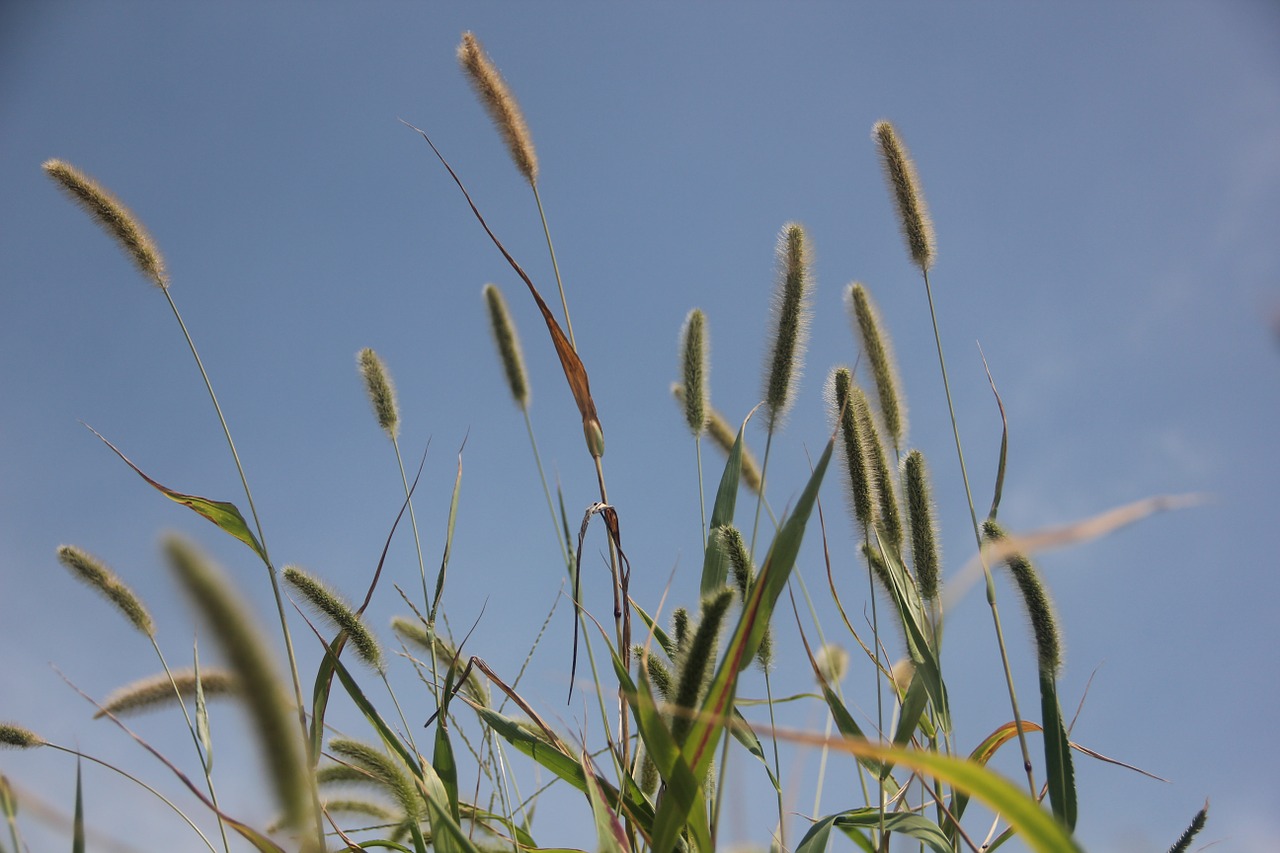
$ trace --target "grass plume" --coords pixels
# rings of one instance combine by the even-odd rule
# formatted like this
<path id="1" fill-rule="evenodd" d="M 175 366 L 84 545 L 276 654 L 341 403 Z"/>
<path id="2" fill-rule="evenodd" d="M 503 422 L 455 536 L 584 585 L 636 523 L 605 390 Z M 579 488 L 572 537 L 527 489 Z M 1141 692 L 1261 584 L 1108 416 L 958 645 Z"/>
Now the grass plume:
<path id="1" fill-rule="evenodd" d="M 424 805 L 418 794 L 417 788 L 403 766 L 377 747 L 360 741 L 344 738 L 334 738 L 329 743 L 329 751 L 352 766 L 368 774 L 394 796 L 407 816 L 413 819 L 421 817 Z"/>
<path id="2" fill-rule="evenodd" d="M 873 134 L 879 148 L 883 169 L 897 208 L 900 225 L 911 259 L 923 272 L 933 266 L 936 240 L 933 227 L 919 183 L 914 163 L 892 124 L 884 119 L 875 124 Z"/>
<path id="3" fill-rule="evenodd" d="M 1061 636 L 1055 611 L 1047 589 L 1030 559 L 1023 554 L 1014 554 L 1007 557 L 1004 562 L 1011 574 L 1020 593 L 1032 627 L 1041 671 L 1056 673 L 1062 668 Z M 989 519 L 983 523 L 984 538 L 989 541 L 997 541 L 1005 537 L 1005 532 L 997 522 Z"/>
<path id="4" fill-rule="evenodd" d="M 927 601 L 936 601 L 939 593 L 939 556 L 936 527 L 928 471 L 923 455 L 919 450 L 913 450 L 905 458 L 902 464 L 911 548 L 912 564 L 920 594 Z"/>
<path id="5" fill-rule="evenodd" d="M 486 284 L 482 290 L 488 311 L 491 331 L 500 356 L 508 386 L 513 398 L 522 410 L 527 410 L 531 400 L 531 393 L 520 343 L 504 297 L 496 285 Z"/>
<path id="6" fill-rule="evenodd" d="M 686 424 L 695 436 L 699 436 L 705 431 L 707 418 L 709 369 L 708 360 L 708 345 L 705 313 L 700 309 L 694 308 L 688 315 L 682 327 L 680 338 L 680 357 L 684 394 L 684 404 Z"/>
<path id="7" fill-rule="evenodd" d="M 372 348 L 363 348 L 357 355 L 358 365 L 379 426 L 392 440 L 396 438 L 399 426 L 399 415 L 394 386 L 384 363 Z"/>
<path id="8" fill-rule="evenodd" d="M 900 382 L 889 336 L 884 330 L 878 309 L 864 285 L 854 282 L 847 291 L 847 299 L 861 346 L 866 355 L 877 391 L 881 420 L 895 450 L 903 448 L 907 429 L 907 419 L 905 402 L 898 390 Z"/>
<path id="9" fill-rule="evenodd" d="M 29 729 L 13 723 L 0 722 L 0 746 L 18 749 L 25 749 L 34 748 L 45 745 L 45 741 Z"/>
<path id="10" fill-rule="evenodd" d="M 162 289 L 168 288 L 168 277 L 161 254 L 151 237 L 132 212 L 111 193 L 82 171 L 60 159 L 50 159 L 43 164 L 42 168 L 64 193 L 91 216 L 124 251 L 147 279 Z"/>
<path id="11" fill-rule="evenodd" d="M 99 559 L 76 546 L 62 545 L 57 550 L 58 559 L 75 577 L 96 590 L 115 606 L 135 628 L 148 637 L 155 637 L 155 627 L 151 615 L 141 601 L 119 577 Z"/>
<path id="12" fill-rule="evenodd" d="M 764 396 L 767 427 L 771 432 L 780 427 L 795 399 L 795 387 L 803 367 L 810 312 L 809 305 L 812 287 L 811 274 L 811 252 L 806 232 L 800 224 L 793 222 L 785 224 L 778 239 L 777 250 L 778 280 L 772 303 L 774 326 L 772 344 L 769 349 Z"/>
<path id="13" fill-rule="evenodd" d="M 708 404 L 706 426 L 708 434 L 719 449 L 726 454 L 731 452 L 737 436 L 737 432 L 720 412 Z M 740 477 L 743 483 L 752 493 L 760 494 L 762 481 L 760 467 L 753 453 L 745 445 L 742 449 Z M 682 383 L 673 383 L 671 387 L 672 395 L 683 412 L 685 405 L 685 391 Z"/>
<path id="14" fill-rule="evenodd" d="M 326 619 L 334 626 L 345 632 L 350 639 L 358 657 L 374 670 L 381 672 L 384 666 L 381 647 L 376 637 L 353 607 L 338 593 L 327 584 L 296 566 L 290 565 L 283 569 L 284 579 L 301 595 L 312 610 Z"/>
<path id="15" fill-rule="evenodd" d="M 870 530 L 875 521 L 877 499 L 873 472 L 870 466 L 871 456 L 867 445 L 869 440 L 864 427 L 865 419 L 859 416 L 859 410 L 868 407 L 865 395 L 853 381 L 851 372 L 846 366 L 833 369 L 828 379 L 826 393 L 829 407 L 840 431 L 848 487 L 847 492 L 857 525 L 863 531 Z"/>
<path id="16" fill-rule="evenodd" d="M 168 673 L 159 673 L 134 682 L 112 692 L 102 703 L 101 709 L 95 713 L 95 719 L 109 714 L 120 716 L 134 714 L 169 706 L 176 702 L 179 696 L 185 700 L 194 700 L 197 692 L 197 681 L 194 669 L 178 669 Z M 205 697 L 232 695 L 239 692 L 239 684 L 234 674 L 224 669 L 201 667 L 199 683 Z"/>
<path id="17" fill-rule="evenodd" d="M 504 79 L 473 33 L 465 32 L 457 50 L 458 60 L 481 102 L 499 131 L 518 170 L 531 185 L 536 185 L 538 177 L 538 161 L 530 133 L 518 103 Z"/>

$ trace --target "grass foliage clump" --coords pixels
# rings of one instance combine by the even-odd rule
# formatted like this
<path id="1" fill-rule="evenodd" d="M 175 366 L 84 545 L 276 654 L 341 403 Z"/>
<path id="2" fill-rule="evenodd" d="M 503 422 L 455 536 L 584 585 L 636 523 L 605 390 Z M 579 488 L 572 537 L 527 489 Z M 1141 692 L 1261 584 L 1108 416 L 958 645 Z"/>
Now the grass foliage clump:
<path id="1" fill-rule="evenodd" d="M 882 120 L 872 130 L 910 258 L 924 285 L 968 509 L 998 649 L 989 661 L 1009 693 L 977 709 L 986 737 L 956 731 L 948 684 L 950 662 L 986 653 L 952 649 L 943 657 L 944 598 L 942 563 L 930 463 L 907 439 L 905 392 L 886 327 L 867 286 L 856 282 L 843 293 L 854 324 L 848 362 L 826 374 L 830 434 L 803 438 L 812 455 L 795 492 L 769 488 L 770 450 L 797 404 L 814 293 L 811 234 L 791 221 L 778 234 L 776 282 L 758 401 L 718 411 L 710 399 L 709 311 L 692 308 L 680 331 L 679 367 L 672 388 L 684 425 L 668 412 L 654 419 L 694 436 L 698 513 L 688 513 L 702 533 L 699 575 L 671 586 L 676 598 L 696 580 L 698 595 L 674 602 L 632 599 L 621 530 L 628 516 L 608 499 L 602 425 L 587 373 L 611 368 L 580 357 L 541 199 L 537 161 L 527 123 L 510 89 L 473 34 L 465 33 L 457 57 L 534 197 L 561 303 L 559 315 L 493 231 L 444 156 L 422 135 L 461 193 L 459 215 L 474 218 L 539 312 L 581 421 L 598 495 L 552 494 L 532 427 L 530 380 L 510 310 L 497 285 L 483 286 L 487 316 L 508 390 L 522 412 L 554 539 L 523 543 L 528 561 L 563 566 L 576 643 L 552 678 L 574 677 L 580 646 L 591 677 L 591 724 L 566 731 L 563 708 L 537 709 L 521 686 L 526 670 L 502 671 L 467 652 L 467 638 L 455 636 L 442 603 L 462 482 L 461 463 L 449 497 L 442 559 L 433 579 L 428 572 L 414 504 L 416 484 L 400 460 L 401 418 L 389 372 L 374 349 L 359 350 L 357 363 L 378 427 L 391 439 L 401 475 L 394 488 L 414 537 L 421 589 L 378 556 L 359 607 L 294 565 L 278 571 L 218 398 L 169 291 L 169 278 L 152 239 L 122 203 L 76 167 L 51 159 L 44 170 L 119 243 L 147 280 L 161 287 L 194 357 L 244 491 L 240 505 L 169 490 L 116 454 L 162 494 L 202 515 L 245 547 L 240 556 L 261 564 L 268 584 L 260 590 L 225 573 L 186 538 L 166 537 L 163 552 L 221 665 L 169 669 L 148 612 L 120 578 L 85 550 L 63 545 L 56 557 L 152 640 L 164 672 L 122 688 L 97 707 L 111 721 L 138 710 L 180 711 L 193 740 L 195 772 L 180 758 L 162 756 L 174 784 L 196 797 L 219 832 L 207 835 L 179 810 L 204 847 L 230 852 L 241 839 L 258 851 L 362 849 L 472 853 L 582 847 L 610 852 L 709 853 L 739 836 L 725 798 L 751 790 L 750 825 L 757 847 L 823 853 L 835 828 L 861 850 L 993 851 L 1010 840 L 1036 851 L 1079 851 L 1074 753 L 1100 758 L 1071 741 L 1058 694 L 1063 628 L 1029 555 L 1039 540 L 1006 533 L 996 521 L 1006 461 L 1001 451 L 991 509 L 984 520 L 975 511 L 930 290 L 936 242 L 914 165 L 894 126 Z M 247 771 L 216 769 L 207 701 L 217 695 L 243 705 L 279 821 L 259 829 L 221 807 L 214 783 Z M 991 567 L 1005 567 L 1032 623 L 1040 715 L 1026 714 L 1027 677 L 1014 674 Z M 582 591 L 582 544 L 592 524 L 605 530 L 612 608 Z M 408 610 L 390 623 L 399 651 L 385 650 L 364 615 L 375 590 L 395 584 Z M 821 752 L 819 775 L 802 783 L 814 806 L 800 809 L 785 770 L 798 749 Z M 540 819 L 548 787 L 565 790 L 580 803 L 576 821 Z M 833 454 L 849 501 L 845 519 L 822 513 Z M 18 723 L 0 723 L 0 747 L 52 746 Z M 269 589 L 279 631 L 265 632 L 244 596 Z M 14 851 L 22 848 L 12 790 L 0 776 Z M 1015 751 L 1016 782 L 987 766 L 998 753 Z M 408 696 L 431 705 L 426 729 L 401 710 Z M 757 463 L 747 422 L 758 412 L 764 431 L 763 462 Z M 328 712 L 338 699 L 361 731 L 338 731 Z M 693 500 L 693 474 L 657 500 Z M 1203 810 L 1172 849 L 1183 850 L 1205 821 Z M 1097 524 L 1069 530 L 1058 542 L 1099 534 Z M 713 467 L 702 456 L 703 434 L 721 453 Z M 822 720 L 822 729 L 788 727 L 783 719 Z M 305 670 L 294 646 L 307 646 L 314 668 Z M 161 790 L 140 782 L 168 807 L 178 809 Z"/>

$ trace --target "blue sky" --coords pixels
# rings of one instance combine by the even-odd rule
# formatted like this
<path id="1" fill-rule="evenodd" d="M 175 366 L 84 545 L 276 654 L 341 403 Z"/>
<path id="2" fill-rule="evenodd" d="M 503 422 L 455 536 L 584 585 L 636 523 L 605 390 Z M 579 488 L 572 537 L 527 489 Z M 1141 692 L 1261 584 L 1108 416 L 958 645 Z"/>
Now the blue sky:
<path id="1" fill-rule="evenodd" d="M 454 63 L 459 33 L 474 29 L 516 90 L 539 150 L 543 198 L 607 442 L 606 469 L 642 604 L 693 603 L 700 552 L 694 448 L 669 394 L 680 321 L 696 305 L 710 318 L 713 403 L 736 421 L 759 400 L 776 234 L 785 221 L 803 221 L 815 246 L 814 320 L 798 404 L 770 460 L 772 506 L 790 503 L 830 429 L 820 393 L 828 368 L 857 358 L 841 293 L 855 279 L 872 289 L 894 339 L 912 415 L 910 442 L 931 458 L 948 572 L 973 553 L 922 287 L 903 251 L 869 134 L 876 119 L 894 120 L 916 160 L 939 235 L 934 289 L 976 501 L 988 504 L 1000 426 L 975 344 L 982 345 L 1009 412 L 1011 443 L 1002 519 L 1014 531 L 1068 522 L 1153 494 L 1205 492 L 1211 501 L 1039 559 L 1061 613 L 1068 649 L 1062 701 L 1072 709 L 1094 676 L 1074 739 L 1172 780 L 1166 785 L 1082 759 L 1080 838 L 1089 850 L 1165 850 L 1207 795 L 1215 851 L 1273 849 L 1279 749 L 1265 727 L 1277 700 L 1276 627 L 1280 284 L 1280 12 L 1265 2 L 1131 4 L 660 5 L 4 4 L 0 17 L 0 648 L 0 715 L 158 780 L 165 772 L 91 714 L 48 664 L 97 697 L 155 668 L 144 643 L 55 563 L 54 547 L 71 541 L 105 557 L 154 609 L 171 660 L 187 656 L 193 627 L 156 546 L 162 530 L 186 532 L 225 564 L 270 618 L 265 580 L 244 549 L 146 487 L 79 424 L 92 424 L 154 477 L 178 489 L 242 501 L 215 419 L 164 301 L 39 171 L 46 157 L 66 158 L 112 188 L 149 227 L 169 262 L 173 289 L 229 416 L 276 559 L 323 574 L 354 597 L 363 589 L 399 504 L 395 462 L 364 401 L 353 354 L 370 345 L 385 358 L 399 388 L 407 457 L 430 445 L 418 507 L 430 567 L 438 558 L 458 448 L 466 438 L 461 506 L 445 603 L 456 630 L 480 619 L 471 650 L 513 673 L 557 597 L 561 575 L 521 418 L 505 392 L 479 294 L 490 280 L 505 289 L 526 347 L 539 445 L 574 514 L 595 499 L 593 474 L 568 392 L 532 305 L 408 120 L 430 131 L 502 238 L 549 297 L 554 289 L 533 201 Z M 945 663 L 962 744 L 973 744 L 1009 717 L 986 604 L 974 593 L 951 611 Z M 144 850 L 190 843 L 181 826 L 112 776 L 88 772 L 90 823 Z M 574 733 L 599 721 L 564 703 L 570 620 L 562 603 L 524 683 L 534 702 Z M 860 614 L 866 587 L 836 476 L 822 495 L 841 596 Z M 66 809 L 74 770 L 62 755 L 4 753 L 0 769 L 27 792 Z M 552 796 L 539 842 L 587 847 L 594 843 L 584 803 Z M 1034 658 L 1011 588 L 1000 586 L 1017 682 L 1034 698 Z M 252 778 L 236 711 L 224 709 L 218 765 L 230 780 Z M 798 752 L 785 767 L 797 813 L 810 813 L 816 755 Z M 254 783 L 229 787 L 230 811 L 263 822 L 270 813 Z M 184 732 L 155 717 L 138 728 L 174 756 L 189 755 Z M 394 541 L 388 571 L 404 586 L 418 577 L 409 536 Z M 763 842 L 772 825 L 742 805 L 735 839 Z M 822 590 L 821 554 L 811 536 L 798 570 Z M 588 605 L 607 614 L 607 580 L 599 571 L 585 580 Z M 780 693 L 808 690 L 804 668 L 784 665 L 775 680 Z M 387 586 L 371 609 L 377 626 L 405 608 Z M 67 836 L 27 815 L 34 850 Z M 794 723 L 821 728 L 817 706 L 797 705 Z M 412 716 L 434 711 L 406 678 Z M 846 806 L 830 780 L 824 808 Z M 706 450 L 708 479 L 718 477 L 719 456 Z M 855 669 L 846 691 L 870 689 Z"/>

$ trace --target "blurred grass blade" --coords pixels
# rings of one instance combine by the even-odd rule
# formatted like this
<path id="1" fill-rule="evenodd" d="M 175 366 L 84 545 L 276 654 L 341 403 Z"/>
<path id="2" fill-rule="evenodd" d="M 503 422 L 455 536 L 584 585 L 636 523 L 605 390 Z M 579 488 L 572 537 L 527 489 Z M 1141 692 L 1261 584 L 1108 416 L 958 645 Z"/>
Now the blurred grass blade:
<path id="1" fill-rule="evenodd" d="M 919 723 L 928 701 L 928 692 L 924 682 L 917 673 L 913 677 L 911 682 L 902 701 L 898 725 L 894 735 L 893 741 L 895 745 L 901 746 L 909 742 Z"/>
<path id="2" fill-rule="evenodd" d="M 181 493 L 164 486 L 148 476 L 107 439 L 91 427 L 85 426 L 108 446 L 114 453 L 150 485 L 175 502 L 188 507 L 247 545 L 269 566 L 269 561 L 264 550 L 250 529 L 237 507 L 232 503 L 212 500 L 198 496 Z"/>
<path id="3" fill-rule="evenodd" d="M 883 827 L 884 831 L 905 835 L 915 839 L 936 853 L 952 853 L 953 848 L 945 833 L 934 823 L 921 815 L 901 812 L 887 813 L 882 816 L 879 809 L 871 808 L 862 808 L 834 816 L 834 825 L 853 837 L 849 831 L 855 829 Z"/>
<path id="4" fill-rule="evenodd" d="M 1054 813 L 1069 831 L 1074 831 L 1077 818 L 1077 795 L 1070 741 L 1066 732 L 1056 688 L 1056 679 L 1053 673 L 1042 669 L 1040 673 L 1040 689 L 1043 725 L 1043 736 L 1049 799 Z"/>
<path id="5" fill-rule="evenodd" d="M 195 705 L 197 736 L 204 754 L 205 764 L 204 769 L 206 776 L 212 773 L 213 765 L 212 744 L 207 705 L 203 682 L 201 677 L 198 650 L 198 643 L 193 643 L 193 668 L 195 684 Z"/>
<path id="6" fill-rule="evenodd" d="M 744 421 L 743 427 L 739 430 L 725 466 L 718 489 L 709 527 L 699 596 L 704 597 L 719 590 L 727 581 L 728 559 L 717 531 L 721 528 L 732 524 L 735 510 L 742 462 Z"/>
<path id="7" fill-rule="evenodd" d="M 631 849 L 624 829 L 611 809 L 598 782 L 589 754 L 584 749 L 580 759 L 597 832 L 599 853 L 630 853 Z"/>
<path id="8" fill-rule="evenodd" d="M 75 800 L 74 812 L 72 853 L 84 853 L 86 848 L 85 841 L 84 808 L 83 802 L 81 762 L 78 756 L 77 758 Z"/>

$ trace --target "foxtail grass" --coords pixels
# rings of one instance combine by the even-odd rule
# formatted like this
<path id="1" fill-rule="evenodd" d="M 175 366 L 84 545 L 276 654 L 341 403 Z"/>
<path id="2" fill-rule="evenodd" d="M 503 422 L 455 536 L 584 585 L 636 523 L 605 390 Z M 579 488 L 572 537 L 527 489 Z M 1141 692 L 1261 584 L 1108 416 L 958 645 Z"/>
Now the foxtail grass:
<path id="1" fill-rule="evenodd" d="M 302 597 L 309 608 L 347 635 L 360 659 L 379 674 L 385 670 L 385 664 L 381 646 L 376 636 L 352 605 L 326 583 L 296 566 L 288 565 L 283 570 L 284 579 Z"/>
<path id="2" fill-rule="evenodd" d="M 119 688 L 106 697 L 94 717 L 99 718 L 110 714 L 118 717 L 147 712 L 167 707 L 180 700 L 195 700 L 198 689 L 207 697 L 230 696 L 239 694 L 239 682 L 235 675 L 228 670 L 217 668 L 203 668 L 197 680 L 195 669 L 179 669 L 150 676 Z"/>
<path id="3" fill-rule="evenodd" d="M 878 309 L 866 288 L 860 282 L 849 286 L 847 299 L 861 346 L 866 356 L 877 392 L 881 421 L 895 451 L 900 453 L 904 447 L 907 430 L 907 415 L 905 401 L 899 390 L 901 384 L 889 336 L 885 330 Z"/>
<path id="4" fill-rule="evenodd" d="M 155 625 L 148 610 L 130 588 L 109 568 L 102 561 L 76 546 L 64 545 L 57 549 L 58 559 L 75 577 L 94 589 L 105 598 L 139 631 L 149 638 L 155 637 Z"/>
<path id="5" fill-rule="evenodd" d="M 702 538 L 705 546 L 708 533 L 707 528 L 701 454 L 701 437 L 706 430 L 709 400 L 709 364 L 708 353 L 709 345 L 704 311 L 694 308 L 687 316 L 682 328 L 680 338 L 680 360 L 686 425 L 694 437 L 697 465 Z"/>

